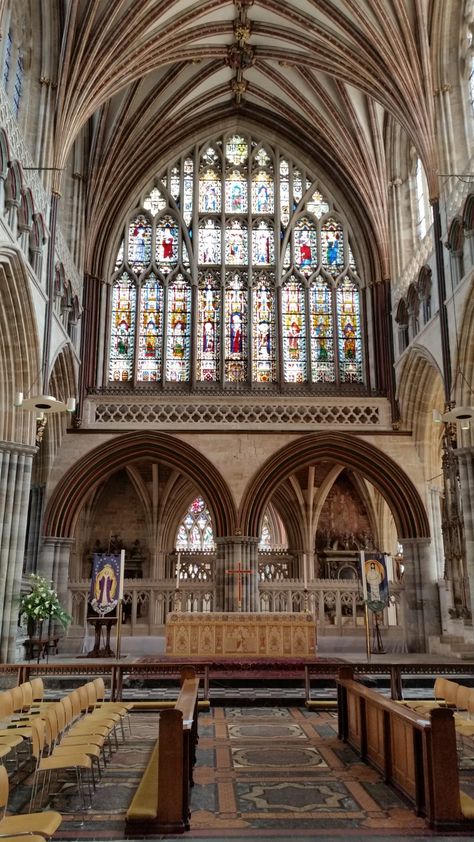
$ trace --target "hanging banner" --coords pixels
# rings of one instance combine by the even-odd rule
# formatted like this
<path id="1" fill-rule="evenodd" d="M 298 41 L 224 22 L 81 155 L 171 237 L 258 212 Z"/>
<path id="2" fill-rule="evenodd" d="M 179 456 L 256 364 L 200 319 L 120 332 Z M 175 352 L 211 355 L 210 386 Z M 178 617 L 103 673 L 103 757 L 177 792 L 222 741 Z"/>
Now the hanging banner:
<path id="1" fill-rule="evenodd" d="M 361 561 L 361 573 L 364 599 L 370 611 L 377 612 L 382 611 L 388 603 L 389 595 L 388 579 L 385 554 L 377 552 L 365 551 L 360 553 Z"/>
<path id="2" fill-rule="evenodd" d="M 106 553 L 102 554 L 98 553 L 93 555 L 93 561 L 89 600 L 89 604 L 93 611 L 100 616 L 110 615 L 113 611 L 115 614 L 120 594 L 120 584 L 123 580 L 122 571 L 122 567 L 124 563 L 124 554 L 118 555 Z"/>

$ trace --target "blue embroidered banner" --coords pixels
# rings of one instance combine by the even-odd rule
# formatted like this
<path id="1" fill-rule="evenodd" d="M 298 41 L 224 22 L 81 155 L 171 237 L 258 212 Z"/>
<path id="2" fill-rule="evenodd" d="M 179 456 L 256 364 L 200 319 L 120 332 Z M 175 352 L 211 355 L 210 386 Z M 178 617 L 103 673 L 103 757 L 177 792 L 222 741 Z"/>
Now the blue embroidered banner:
<path id="1" fill-rule="evenodd" d="M 121 562 L 121 556 L 107 553 L 100 554 L 98 553 L 93 555 L 93 563 L 90 590 L 89 604 L 93 610 L 102 616 L 109 614 L 115 610 L 118 605 Z"/>

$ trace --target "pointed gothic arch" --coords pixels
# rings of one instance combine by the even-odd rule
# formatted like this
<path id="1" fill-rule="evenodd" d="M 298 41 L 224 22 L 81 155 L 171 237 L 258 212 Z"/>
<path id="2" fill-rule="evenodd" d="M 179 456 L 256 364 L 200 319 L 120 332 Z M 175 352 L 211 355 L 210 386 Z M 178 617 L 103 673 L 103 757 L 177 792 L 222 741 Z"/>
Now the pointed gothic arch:
<path id="1" fill-rule="evenodd" d="M 193 447 L 167 434 L 157 432 L 143 433 L 139 432 L 119 436 L 91 451 L 74 465 L 57 485 L 48 503 L 44 523 L 45 536 L 68 537 L 73 536 L 75 523 L 86 496 L 105 477 L 127 464 L 147 459 L 165 462 L 190 478 L 197 488 L 201 488 L 214 517 L 216 537 L 233 534 L 236 518 L 234 503 L 229 488 L 213 464 Z"/>
<path id="2" fill-rule="evenodd" d="M 426 509 L 417 490 L 409 477 L 393 459 L 361 438 L 342 433 L 322 432 L 299 438 L 270 457 L 248 486 L 244 494 L 239 515 L 239 521 L 243 534 L 254 536 L 259 535 L 261 521 L 268 502 L 275 490 L 288 475 L 312 462 L 324 459 L 329 459 L 359 473 L 375 486 L 386 500 L 393 515 L 400 538 L 430 538 L 430 529 Z"/>

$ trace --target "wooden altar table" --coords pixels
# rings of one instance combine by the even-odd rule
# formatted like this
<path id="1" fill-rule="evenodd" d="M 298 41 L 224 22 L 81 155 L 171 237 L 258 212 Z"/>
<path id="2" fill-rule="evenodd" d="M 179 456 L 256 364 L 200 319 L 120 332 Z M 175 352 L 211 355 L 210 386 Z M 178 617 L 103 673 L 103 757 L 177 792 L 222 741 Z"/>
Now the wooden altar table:
<path id="1" fill-rule="evenodd" d="M 313 616 L 308 613 L 203 613 L 173 612 L 167 615 L 166 624 L 166 654 L 171 656 L 220 657 L 240 657 L 313 658 L 316 653 L 316 625 Z"/>

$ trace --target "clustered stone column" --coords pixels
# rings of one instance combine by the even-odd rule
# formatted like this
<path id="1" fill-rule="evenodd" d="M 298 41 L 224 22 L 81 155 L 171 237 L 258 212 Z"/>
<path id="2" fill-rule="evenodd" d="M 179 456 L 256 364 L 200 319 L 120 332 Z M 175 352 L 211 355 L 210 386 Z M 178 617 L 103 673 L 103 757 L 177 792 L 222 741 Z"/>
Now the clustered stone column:
<path id="1" fill-rule="evenodd" d="M 466 567 L 469 605 L 472 615 L 474 608 L 474 447 L 456 449 L 459 469 L 461 501 L 464 527 L 464 538 L 466 558 Z"/>
<path id="2" fill-rule="evenodd" d="M 1 632 L 0 657 L 3 662 L 16 660 L 16 634 L 18 622 L 18 595 L 20 594 L 24 555 L 29 495 L 30 490 L 33 458 L 36 452 L 36 447 L 7 443 L 0 443 L 0 568 L 2 572 L 2 594 L 0 600 L 0 614 Z"/>
<path id="3" fill-rule="evenodd" d="M 405 562 L 405 571 L 404 575 L 406 604 L 405 609 L 405 625 L 408 650 L 412 652 L 421 652 L 428 651 L 429 636 L 439 636 L 441 632 L 441 623 L 437 582 L 436 561 L 434 555 L 434 549 L 430 539 L 400 538 L 403 547 Z"/>
<path id="4" fill-rule="evenodd" d="M 216 570 L 215 581 L 216 603 L 214 611 L 235 612 L 239 611 L 248 612 L 259 612 L 258 589 L 258 538 L 238 536 L 233 536 L 229 538 L 217 539 Z M 240 580 L 240 601 L 239 605 L 239 578 Z M 242 571 L 239 575 L 238 569 Z"/>

